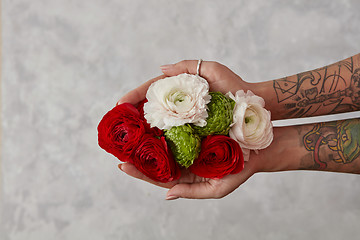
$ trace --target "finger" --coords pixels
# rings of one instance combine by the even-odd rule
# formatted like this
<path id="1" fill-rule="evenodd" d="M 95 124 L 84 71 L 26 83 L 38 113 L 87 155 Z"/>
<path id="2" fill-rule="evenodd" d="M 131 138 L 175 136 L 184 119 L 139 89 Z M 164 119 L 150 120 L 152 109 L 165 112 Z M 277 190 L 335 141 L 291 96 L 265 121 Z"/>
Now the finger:
<path id="1" fill-rule="evenodd" d="M 232 174 L 228 175 L 221 179 L 211 179 L 207 182 L 193 183 L 185 183 L 177 184 L 168 191 L 166 199 L 171 200 L 179 198 L 201 199 L 216 198 L 221 198 L 229 194 L 239 187 L 242 184 L 250 177 L 255 173 L 253 169 L 247 162 L 244 169 L 240 173 L 236 174 Z"/>
<path id="2" fill-rule="evenodd" d="M 191 183 L 184 183 L 178 184 L 173 187 L 168 191 L 166 199 L 169 200 L 180 198 L 199 199 L 221 198 L 227 195 L 236 189 L 240 184 L 237 179 L 236 175 L 229 175 L 221 179 L 211 179 L 207 182 Z"/>
<path id="3" fill-rule="evenodd" d="M 134 89 L 126 94 L 118 101 L 116 105 L 118 105 L 122 103 L 129 103 L 135 105 L 141 101 L 145 99 L 147 90 L 152 83 L 158 80 L 166 77 L 165 75 L 161 75 L 146 82 L 140 86 L 138 88 Z"/>
<path id="4" fill-rule="evenodd" d="M 197 70 L 198 60 L 184 60 L 175 64 L 164 65 L 160 67 L 163 73 L 167 76 L 174 76 L 178 75 L 182 73 L 195 74 L 197 74 Z M 213 73 L 212 68 L 216 66 L 217 65 L 222 65 L 218 63 L 214 62 L 206 61 L 202 61 L 199 70 L 199 75 L 205 78 L 206 79 L 210 79 L 213 77 Z"/>
<path id="5" fill-rule="evenodd" d="M 133 164 L 128 163 L 118 164 L 119 169 L 124 172 L 128 175 L 133 177 L 150 183 L 158 186 L 166 188 L 170 188 L 176 184 L 176 182 L 175 181 L 166 183 L 163 183 L 155 181 L 146 176 L 138 170 L 136 168 Z"/>
<path id="6" fill-rule="evenodd" d="M 177 184 L 168 191 L 166 198 L 167 200 L 171 200 L 179 198 L 200 199 L 214 198 L 214 192 L 216 188 L 216 186 L 212 185 L 209 180 L 209 182 L 189 183 L 185 183 Z"/>

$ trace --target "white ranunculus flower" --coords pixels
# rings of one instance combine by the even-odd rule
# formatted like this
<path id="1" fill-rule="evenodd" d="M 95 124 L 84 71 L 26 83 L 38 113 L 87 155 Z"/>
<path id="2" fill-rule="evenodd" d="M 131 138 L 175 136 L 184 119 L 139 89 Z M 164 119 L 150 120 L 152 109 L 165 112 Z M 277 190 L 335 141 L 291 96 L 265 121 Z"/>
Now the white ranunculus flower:
<path id="1" fill-rule="evenodd" d="M 174 126 L 179 126 L 188 123 L 192 123 L 198 126 L 206 126 L 206 118 L 208 117 L 206 105 L 210 102 L 211 97 L 209 94 L 209 86 L 207 81 L 199 76 L 184 73 L 177 76 L 169 77 L 159 80 L 151 84 L 147 92 L 146 97 L 148 101 L 144 105 L 144 116 L 148 123 L 153 127 L 157 127 L 161 129 L 169 129 Z"/>
<path id="2" fill-rule="evenodd" d="M 233 115 L 233 124 L 231 128 L 229 133 L 230 137 L 237 141 L 245 153 L 249 155 L 249 150 L 258 150 L 263 149 L 269 146 L 273 139 L 273 129 L 271 121 L 271 116 L 270 112 L 265 109 L 265 102 L 262 97 L 257 96 L 250 91 L 246 93 L 242 90 L 236 92 L 235 96 L 230 92 L 226 95 L 232 99 L 236 102 Z"/>

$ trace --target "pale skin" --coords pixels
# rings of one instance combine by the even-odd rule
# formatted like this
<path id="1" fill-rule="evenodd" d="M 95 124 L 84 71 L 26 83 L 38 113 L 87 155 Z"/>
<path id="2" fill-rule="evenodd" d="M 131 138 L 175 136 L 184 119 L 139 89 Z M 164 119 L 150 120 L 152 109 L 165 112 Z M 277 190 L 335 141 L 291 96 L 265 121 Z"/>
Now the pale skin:
<path id="1" fill-rule="evenodd" d="M 323 124 L 311 124 L 298 126 L 280 127 L 274 128 L 274 139 L 271 145 L 257 154 L 251 151 L 250 160 L 245 165 L 244 170 L 237 174 L 231 174 L 221 179 L 206 179 L 198 177 L 184 169 L 179 180 L 167 183 L 158 183 L 146 177 L 130 163 L 119 164 L 119 168 L 128 175 L 168 189 L 166 200 L 181 198 L 203 199 L 208 198 L 222 198 L 236 189 L 255 173 L 294 170 L 317 170 L 360 174 L 360 148 L 358 139 L 360 139 L 360 118 Z M 215 62 L 203 61 L 200 71 L 200 75 L 209 81 L 210 91 L 218 91 L 225 93 L 230 91 L 234 93 L 239 89 L 250 90 L 265 99 L 266 107 L 272 114 L 272 120 L 312 116 L 360 110 L 360 54 L 328 66 L 288 77 L 260 83 L 247 83 L 225 66 Z M 145 98 L 146 92 L 151 83 L 167 76 L 173 76 L 183 73 L 196 74 L 197 60 L 187 60 L 174 64 L 165 65 L 160 68 L 164 74 L 147 82 L 123 96 L 117 104 L 128 102 L 132 104 L 136 104 Z"/>

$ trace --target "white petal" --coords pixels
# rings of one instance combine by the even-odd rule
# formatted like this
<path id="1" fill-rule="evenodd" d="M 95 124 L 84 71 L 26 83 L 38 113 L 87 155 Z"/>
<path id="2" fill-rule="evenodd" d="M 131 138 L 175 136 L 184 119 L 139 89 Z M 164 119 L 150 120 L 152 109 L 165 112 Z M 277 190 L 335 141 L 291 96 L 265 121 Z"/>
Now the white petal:
<path id="1" fill-rule="evenodd" d="M 206 110 L 206 104 L 210 103 L 211 96 L 208 94 L 209 86 L 206 80 L 198 76 L 183 73 L 177 76 L 161 79 L 151 84 L 147 92 L 146 97 L 148 101 L 144 106 L 144 114 L 147 121 L 149 122 L 151 126 L 155 126 L 161 129 L 168 129 L 173 126 L 178 126 L 187 123 L 191 123 L 198 124 L 202 126 L 206 124 L 207 113 Z"/>
<path id="2" fill-rule="evenodd" d="M 236 105 L 234 111 L 234 122 L 231 128 L 229 133 L 230 137 L 237 141 L 243 149 L 249 149 L 253 150 L 262 149 L 268 147 L 271 143 L 273 139 L 273 133 L 271 121 L 271 113 L 264 108 L 265 104 L 263 98 L 257 96 L 250 91 L 245 92 L 242 90 L 238 90 L 234 96 L 231 92 L 227 93 L 227 96 L 236 101 Z"/>

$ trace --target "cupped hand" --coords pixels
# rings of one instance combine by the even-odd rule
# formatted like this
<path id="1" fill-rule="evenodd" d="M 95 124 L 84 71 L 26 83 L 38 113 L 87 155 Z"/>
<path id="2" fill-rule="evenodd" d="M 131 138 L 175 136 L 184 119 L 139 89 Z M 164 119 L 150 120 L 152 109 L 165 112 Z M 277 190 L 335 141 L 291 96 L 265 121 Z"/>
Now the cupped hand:
<path id="1" fill-rule="evenodd" d="M 143 180 L 161 187 L 169 188 L 166 199 L 171 200 L 179 198 L 194 198 L 198 199 L 213 198 L 220 198 L 226 196 L 237 188 L 256 172 L 256 167 L 252 162 L 246 162 L 244 168 L 239 174 L 231 174 L 219 179 L 210 179 L 199 177 L 183 168 L 180 179 L 167 183 L 156 182 L 147 177 L 135 168 L 135 166 L 129 163 L 119 164 L 119 168 L 128 175 Z M 245 82 L 237 75 L 225 66 L 216 62 L 203 61 L 200 68 L 199 75 L 207 80 L 210 87 L 210 91 L 218 91 L 225 94 L 230 91 L 234 93 L 239 89 L 248 90 L 249 84 Z M 117 104 L 127 102 L 136 105 L 145 98 L 147 90 L 152 83 L 160 79 L 171 76 L 175 76 L 183 73 L 196 74 L 198 60 L 185 60 L 174 64 L 161 66 L 163 75 L 150 80 L 125 95 L 119 100 Z"/>
<path id="2" fill-rule="evenodd" d="M 200 199 L 217 198 L 221 198 L 229 194 L 237 188 L 256 172 L 256 166 L 251 162 L 245 162 L 245 167 L 240 173 L 228 175 L 220 179 L 213 179 L 200 177 L 192 173 L 186 169 L 182 169 L 181 176 L 178 180 L 166 183 L 157 182 L 149 178 L 139 171 L 133 164 L 127 163 L 119 164 L 120 170 L 131 176 L 153 184 L 162 187 L 170 189 L 167 193 L 166 200 L 172 200 L 180 198 Z"/>
<path id="3" fill-rule="evenodd" d="M 208 61 L 202 61 L 200 68 L 199 75 L 204 78 L 208 81 L 210 87 L 210 91 L 218 91 L 224 94 L 230 91 L 234 93 L 238 90 L 241 89 L 245 90 L 249 89 L 249 83 L 244 81 L 237 75 L 228 68 L 220 63 Z M 183 73 L 196 74 L 198 60 L 185 60 L 174 64 L 164 65 L 160 67 L 163 73 L 163 75 L 157 77 L 146 82 L 137 88 L 129 92 L 120 99 L 117 104 L 127 102 L 135 105 L 144 99 L 146 95 L 147 90 L 152 83 L 160 79 L 171 76 L 175 76 Z"/>

